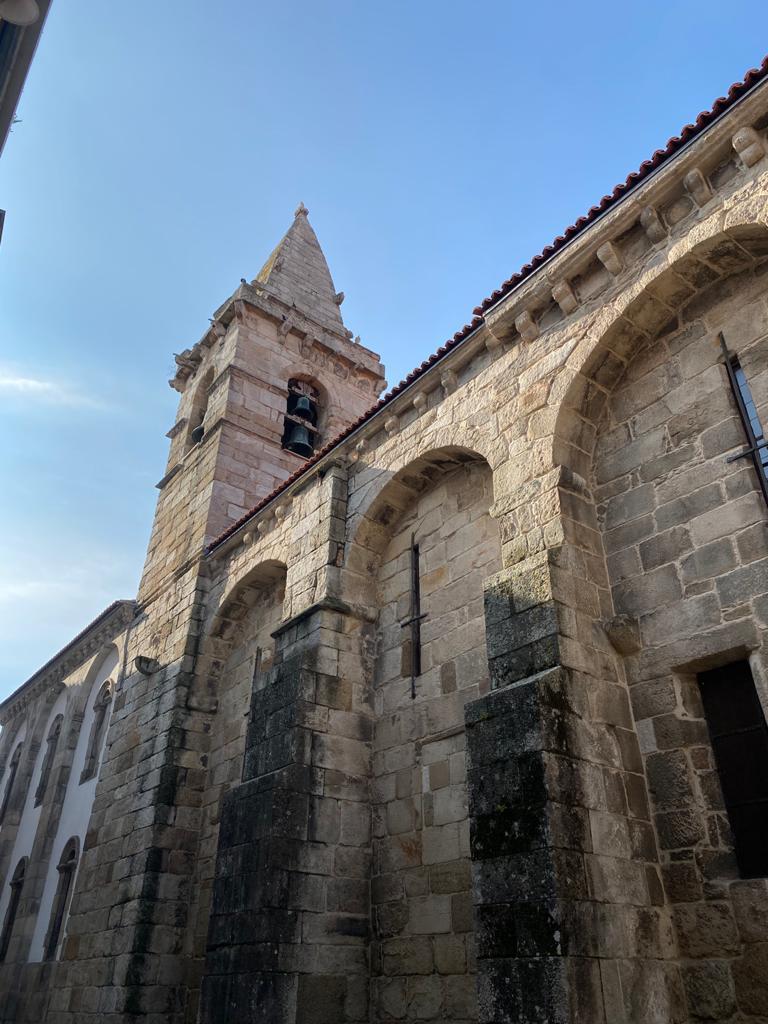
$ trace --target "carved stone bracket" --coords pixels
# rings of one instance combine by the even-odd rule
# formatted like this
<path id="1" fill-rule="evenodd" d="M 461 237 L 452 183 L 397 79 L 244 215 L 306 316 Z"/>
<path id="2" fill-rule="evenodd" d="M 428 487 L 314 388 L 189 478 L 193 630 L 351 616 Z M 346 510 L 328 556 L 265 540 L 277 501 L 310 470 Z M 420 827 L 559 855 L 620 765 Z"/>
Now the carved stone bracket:
<path id="1" fill-rule="evenodd" d="M 457 374 L 451 370 L 444 370 L 442 373 L 440 378 L 442 387 L 446 396 L 449 395 L 455 391 L 458 385 Z"/>
<path id="2" fill-rule="evenodd" d="M 667 231 L 656 208 L 652 206 L 646 206 L 642 211 L 640 215 L 640 223 L 650 241 L 655 244 L 661 242 L 667 238 Z"/>
<path id="3" fill-rule="evenodd" d="M 574 291 L 570 283 L 566 280 L 562 280 L 554 285 L 552 289 L 552 297 L 565 315 L 568 315 L 576 310 L 578 306 L 578 300 Z"/>
<path id="4" fill-rule="evenodd" d="M 742 161 L 747 167 L 751 167 L 761 160 L 765 154 L 765 144 L 756 131 L 750 127 L 743 127 L 736 132 L 732 138 L 732 145 Z"/>
<path id="5" fill-rule="evenodd" d="M 597 250 L 596 254 L 598 259 L 608 271 L 614 276 L 620 274 L 623 268 L 623 262 L 620 251 L 613 243 L 609 241 L 601 245 Z"/>
<path id="6" fill-rule="evenodd" d="M 713 190 L 708 180 L 700 169 L 695 167 L 685 175 L 683 183 L 685 188 L 699 207 L 704 206 L 713 196 Z"/>
<path id="7" fill-rule="evenodd" d="M 539 326 L 529 311 L 525 310 L 515 318 L 515 327 L 524 342 L 531 342 L 535 340 L 539 337 L 540 331 Z"/>

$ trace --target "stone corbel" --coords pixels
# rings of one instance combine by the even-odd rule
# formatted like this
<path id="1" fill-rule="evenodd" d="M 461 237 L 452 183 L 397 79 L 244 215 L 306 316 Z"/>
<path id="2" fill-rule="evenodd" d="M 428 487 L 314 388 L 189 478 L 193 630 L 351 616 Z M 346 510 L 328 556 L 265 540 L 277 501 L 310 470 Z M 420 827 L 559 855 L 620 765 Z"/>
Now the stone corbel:
<path id="1" fill-rule="evenodd" d="M 196 352 L 192 349 L 187 349 L 182 352 L 174 355 L 175 364 L 179 367 L 179 372 L 191 374 L 196 371 L 202 360 L 200 353 Z"/>
<path id="2" fill-rule="evenodd" d="M 157 672 L 161 666 L 157 659 L 142 655 L 138 655 L 134 661 L 134 665 L 137 671 L 144 676 L 148 676 Z"/>
<path id="3" fill-rule="evenodd" d="M 386 432 L 389 437 L 393 437 L 399 430 L 400 425 L 398 416 L 392 415 L 385 420 L 384 426 Z"/>
<path id="4" fill-rule="evenodd" d="M 453 370 L 447 369 L 442 372 L 440 379 L 444 394 L 447 396 L 454 392 L 458 385 L 457 375 Z"/>
<path id="5" fill-rule="evenodd" d="M 283 319 L 278 328 L 278 338 L 282 340 L 282 344 L 287 335 L 293 328 L 296 324 L 295 318 L 289 312 Z"/>
<path id="6" fill-rule="evenodd" d="M 515 327 L 524 342 L 531 342 L 537 339 L 540 333 L 539 326 L 529 311 L 525 310 L 518 315 L 515 319 Z"/>
<path id="7" fill-rule="evenodd" d="M 427 397 L 423 392 L 419 392 L 414 396 L 412 404 L 418 415 L 422 414 L 426 408 L 427 404 Z"/>
<path id="8" fill-rule="evenodd" d="M 623 261 L 620 252 L 613 242 L 606 242 L 597 249 L 596 255 L 598 259 L 612 276 L 618 276 L 621 272 L 623 268 Z"/>
<path id="9" fill-rule="evenodd" d="M 579 304 L 575 293 L 569 281 L 565 279 L 556 283 L 552 288 L 552 297 L 565 315 L 568 315 L 576 310 Z"/>
<path id="10" fill-rule="evenodd" d="M 703 207 L 713 196 L 713 190 L 708 180 L 699 168 L 695 167 L 686 174 L 683 181 L 684 187 L 698 206 Z"/>
<path id="11" fill-rule="evenodd" d="M 359 439 L 348 456 L 348 460 L 352 465 L 358 462 L 366 450 L 367 444 L 366 439 Z"/>
<path id="12" fill-rule="evenodd" d="M 746 126 L 737 131 L 732 138 L 732 146 L 746 167 L 751 167 L 761 160 L 765 154 L 765 144 L 754 128 Z"/>
<path id="13" fill-rule="evenodd" d="M 605 632 L 611 644 L 618 653 L 624 656 L 636 653 L 641 649 L 639 622 L 636 618 L 626 615 L 618 615 L 604 623 Z"/>
<path id="14" fill-rule="evenodd" d="M 515 336 L 514 327 L 508 302 L 488 311 L 485 315 L 484 320 L 488 335 L 486 339 L 486 347 L 492 351 L 507 342 L 513 341 Z"/>
<path id="15" fill-rule="evenodd" d="M 275 508 L 274 515 L 278 524 L 282 524 L 290 510 L 290 500 L 280 504 Z"/>
<path id="16" fill-rule="evenodd" d="M 270 530 L 273 521 L 272 516 L 264 516 L 256 525 L 256 532 L 259 538 L 263 538 Z"/>
<path id="17" fill-rule="evenodd" d="M 646 206 L 642 211 L 640 215 L 640 223 L 650 241 L 655 244 L 663 241 L 667 236 L 667 231 L 656 208 L 652 206 Z"/>

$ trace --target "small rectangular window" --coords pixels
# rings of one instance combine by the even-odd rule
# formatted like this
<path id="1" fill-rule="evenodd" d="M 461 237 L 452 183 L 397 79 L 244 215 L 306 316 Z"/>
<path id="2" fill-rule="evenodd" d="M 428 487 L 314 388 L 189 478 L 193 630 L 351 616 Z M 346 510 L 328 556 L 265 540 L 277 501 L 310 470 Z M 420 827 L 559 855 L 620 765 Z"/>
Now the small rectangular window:
<path id="1" fill-rule="evenodd" d="M 718 669 L 699 674 L 699 684 L 724 800 L 734 839 L 735 853 L 741 877 L 768 877 L 768 729 L 748 661 L 739 661 Z"/>
<path id="2" fill-rule="evenodd" d="M 731 362 L 738 387 L 751 428 L 758 446 L 765 441 L 764 432 L 756 408 L 749 384 L 737 357 L 732 357 Z M 768 445 L 758 448 L 759 457 L 763 467 L 768 467 Z"/>

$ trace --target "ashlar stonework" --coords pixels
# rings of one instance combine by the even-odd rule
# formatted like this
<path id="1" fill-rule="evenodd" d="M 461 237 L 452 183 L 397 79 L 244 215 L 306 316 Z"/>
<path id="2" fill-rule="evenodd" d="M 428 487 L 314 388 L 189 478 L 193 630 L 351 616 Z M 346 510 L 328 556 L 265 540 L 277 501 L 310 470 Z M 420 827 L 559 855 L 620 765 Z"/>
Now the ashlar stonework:
<path id="1" fill-rule="evenodd" d="M 286 1024 L 475 1024 L 755 1024 L 768 1020 L 768 869 L 746 869 L 744 842 L 759 865 L 768 839 L 755 825 L 768 792 L 768 762 L 761 761 L 768 701 L 768 509 L 761 484 L 760 455 L 736 458 L 749 444 L 736 394 L 747 400 L 755 434 L 768 417 L 768 84 L 764 67 L 563 241 L 488 301 L 457 339 L 381 401 L 384 367 L 342 323 L 341 302 L 304 206 L 260 273 L 219 307 L 201 340 L 176 357 L 179 406 L 137 601 L 115 603 L 0 706 L 0 1022 L 210 1024 L 233 1020 Z M 759 719 L 747 729 L 715 727 L 707 680 L 747 679 Z M 751 769 L 739 783 L 723 767 L 748 746 Z M 743 713 L 733 686 L 721 700 L 721 720 Z M 295 427 L 318 454 L 307 460 L 290 447 Z"/>

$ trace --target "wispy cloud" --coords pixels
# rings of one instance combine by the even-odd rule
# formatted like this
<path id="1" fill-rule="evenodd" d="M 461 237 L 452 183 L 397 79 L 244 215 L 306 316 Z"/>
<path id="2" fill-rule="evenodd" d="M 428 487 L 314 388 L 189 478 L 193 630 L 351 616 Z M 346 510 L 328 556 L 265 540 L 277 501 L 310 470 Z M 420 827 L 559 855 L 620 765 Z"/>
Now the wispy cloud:
<path id="1" fill-rule="evenodd" d="M 80 593 L 79 588 L 53 579 L 39 580 L 7 581 L 0 580 L 0 604 L 13 601 L 36 600 L 54 598 L 66 593 L 74 595 Z"/>
<path id="2" fill-rule="evenodd" d="M 21 375 L 13 372 L 0 369 L 0 395 L 13 396 L 42 403 L 100 410 L 106 409 L 106 404 L 94 397 L 80 393 L 59 382 Z"/>

